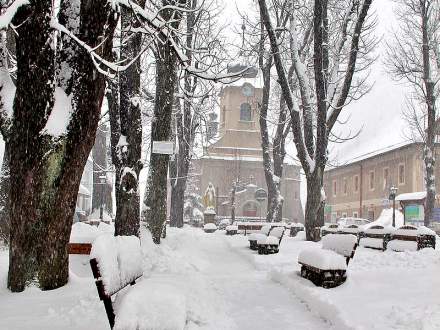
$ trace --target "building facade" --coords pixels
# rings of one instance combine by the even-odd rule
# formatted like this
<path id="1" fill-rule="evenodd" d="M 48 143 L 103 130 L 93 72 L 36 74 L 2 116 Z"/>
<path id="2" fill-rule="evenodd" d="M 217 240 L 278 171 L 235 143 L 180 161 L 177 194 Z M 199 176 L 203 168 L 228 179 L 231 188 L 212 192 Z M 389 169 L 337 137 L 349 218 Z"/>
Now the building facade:
<path id="1" fill-rule="evenodd" d="M 359 217 L 374 220 L 378 218 L 382 210 L 391 206 L 389 198 L 391 186 L 398 188 L 397 194 L 425 191 L 424 180 L 425 172 L 423 158 L 423 143 L 410 143 L 378 153 L 368 155 L 348 164 L 324 171 L 324 187 L 326 196 L 325 221 L 332 222 L 341 217 Z M 435 170 L 436 177 L 440 177 L 440 167 L 437 162 Z M 440 150 L 437 146 L 436 154 L 438 160 Z M 440 185 L 437 179 L 436 186 L 438 191 Z M 401 207 L 397 202 L 395 207 Z"/>
<path id="2" fill-rule="evenodd" d="M 209 146 L 204 148 L 202 156 L 198 159 L 194 159 L 191 165 L 193 178 L 202 196 L 210 182 L 214 185 L 216 192 L 216 212 L 218 216 L 229 216 L 231 211 L 231 192 L 234 182 L 238 182 L 235 197 L 235 212 L 237 217 L 266 217 L 267 200 L 259 202 L 255 198 L 255 191 L 259 189 L 267 190 L 263 166 L 260 129 L 258 115 L 258 105 L 262 97 L 262 89 L 258 87 L 258 78 L 246 78 L 223 88 L 220 94 L 220 120 L 218 137 Z M 303 212 L 300 200 L 300 167 L 293 165 L 285 164 L 281 187 L 281 193 L 284 198 L 283 218 L 297 222 L 303 222 Z"/>

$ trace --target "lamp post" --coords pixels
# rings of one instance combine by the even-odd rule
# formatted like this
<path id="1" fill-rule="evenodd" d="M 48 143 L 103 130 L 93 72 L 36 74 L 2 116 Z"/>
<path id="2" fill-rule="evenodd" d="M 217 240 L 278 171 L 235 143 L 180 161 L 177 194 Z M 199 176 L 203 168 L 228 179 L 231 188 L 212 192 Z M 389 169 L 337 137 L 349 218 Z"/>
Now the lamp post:
<path id="1" fill-rule="evenodd" d="M 395 227 L 395 201 L 396 195 L 398 188 L 394 186 L 393 185 L 390 189 L 390 192 L 389 199 L 393 201 L 393 209 L 392 222 L 392 226 Z"/>
<path id="2" fill-rule="evenodd" d="M 106 181 L 106 176 L 104 175 L 100 175 L 102 176 L 99 176 L 101 187 L 101 195 L 100 216 L 100 220 L 102 223 L 103 219 L 103 208 L 104 192 L 104 188 Z"/>

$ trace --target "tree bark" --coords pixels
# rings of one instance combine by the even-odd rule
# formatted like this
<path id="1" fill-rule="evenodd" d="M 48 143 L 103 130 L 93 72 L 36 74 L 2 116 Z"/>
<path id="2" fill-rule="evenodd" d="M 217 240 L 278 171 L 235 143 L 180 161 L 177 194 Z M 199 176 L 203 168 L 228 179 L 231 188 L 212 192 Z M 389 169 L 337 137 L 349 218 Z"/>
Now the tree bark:
<path id="1" fill-rule="evenodd" d="M 48 0 L 43 1 L 30 1 L 29 5 L 20 6 L 14 18 L 14 24 L 17 28 L 16 48 L 17 64 L 17 80 L 16 91 L 13 108 L 14 115 L 9 137 L 6 142 L 6 149 L 15 151 L 10 154 L 10 168 L 11 182 L 10 191 L 11 211 L 10 215 L 11 227 L 9 258 L 8 287 L 13 292 L 23 291 L 27 282 L 33 278 L 37 269 L 36 254 L 36 245 L 39 234 L 38 197 L 41 191 L 41 178 L 43 154 L 46 149 L 44 138 L 40 134 L 46 123 L 48 115 L 54 103 L 54 50 L 48 42 L 52 37 L 50 22 L 52 3 Z"/>
<path id="2" fill-rule="evenodd" d="M 5 244 L 9 245 L 10 227 L 10 201 L 9 197 L 10 185 L 9 155 L 9 151 L 5 147 L 1 169 L 0 180 L 0 238 Z"/>
<path id="3" fill-rule="evenodd" d="M 424 155 L 425 168 L 426 172 L 425 179 L 426 193 L 427 193 L 425 205 L 424 224 L 425 226 L 429 226 L 432 219 L 436 193 L 434 168 L 435 164 L 435 146 L 436 124 L 436 108 L 435 83 L 431 76 L 431 67 L 429 31 L 428 3 L 420 1 L 420 3 L 422 18 L 422 48 L 423 70 L 423 80 L 425 87 L 426 95 L 425 95 L 427 110 L 427 130 L 425 142 Z"/>
<path id="4" fill-rule="evenodd" d="M 44 244 L 41 250 L 39 273 L 39 279 L 40 287 L 44 290 L 54 289 L 66 284 L 68 280 L 68 245 L 73 217 L 81 178 L 85 164 L 93 146 L 101 111 L 101 107 L 105 89 L 105 77 L 98 71 L 86 50 L 78 47 L 74 61 L 72 92 L 72 98 L 73 112 L 62 149 L 54 152 L 55 164 L 58 168 L 58 174 L 53 182 L 55 192 L 49 209 L 43 214 L 45 226 L 44 235 Z M 79 38 L 94 49 L 103 58 L 110 59 L 113 39 L 113 34 L 118 18 L 106 0 L 89 2 L 81 2 Z M 45 176 L 49 177 L 50 173 Z"/>
<path id="5" fill-rule="evenodd" d="M 171 133 L 171 117 L 173 108 L 174 96 L 174 92 L 177 81 L 177 56 L 170 41 L 166 40 L 162 40 L 157 44 L 156 59 L 156 90 L 154 112 L 154 117 L 151 130 L 151 142 L 150 165 L 144 215 L 149 229 L 152 235 L 154 243 L 160 244 L 161 234 L 166 223 L 167 209 L 167 180 L 169 155 L 159 154 L 152 153 L 152 145 L 154 141 L 168 141 Z M 180 23 L 181 15 L 172 9 L 165 9 L 163 16 L 166 22 L 174 16 L 172 26 L 176 29 Z M 164 0 L 162 5 L 169 5 L 173 3 L 168 0 Z"/>
<path id="6" fill-rule="evenodd" d="M 192 93 L 195 86 L 196 80 L 191 77 L 187 71 L 184 75 L 184 92 L 188 94 L 183 103 L 183 117 L 179 108 L 176 117 L 176 122 L 178 146 L 178 153 L 174 162 L 175 172 L 171 175 L 175 178 L 171 180 L 171 198 L 170 221 L 170 226 L 181 228 L 183 225 L 185 197 L 185 192 L 187 184 L 187 177 L 189 172 L 189 168 L 192 157 L 191 151 L 192 151 L 194 137 L 196 126 L 189 99 L 188 98 Z M 186 55 L 189 64 L 192 63 L 192 54 L 194 29 L 196 22 L 195 12 L 191 11 L 187 14 L 186 21 Z M 192 11 L 197 7 L 197 0 L 190 0 L 188 6 Z"/>
<path id="7" fill-rule="evenodd" d="M 118 149 L 117 156 L 119 159 L 114 161 L 116 172 L 118 186 L 116 190 L 116 204 L 115 235 L 139 235 L 140 215 L 139 184 L 139 175 L 142 168 L 141 155 L 142 133 L 140 101 L 140 76 L 141 72 L 140 61 L 139 57 L 129 68 L 120 74 L 119 85 L 120 94 L 119 105 L 120 134 L 117 149 Z M 138 33 L 134 34 L 128 31 L 132 26 L 137 27 L 139 22 L 132 23 L 131 9 L 126 8 L 122 8 L 121 60 L 130 61 L 140 53 L 142 44 L 141 34 Z M 145 1 L 137 1 L 142 8 L 145 6 Z"/>

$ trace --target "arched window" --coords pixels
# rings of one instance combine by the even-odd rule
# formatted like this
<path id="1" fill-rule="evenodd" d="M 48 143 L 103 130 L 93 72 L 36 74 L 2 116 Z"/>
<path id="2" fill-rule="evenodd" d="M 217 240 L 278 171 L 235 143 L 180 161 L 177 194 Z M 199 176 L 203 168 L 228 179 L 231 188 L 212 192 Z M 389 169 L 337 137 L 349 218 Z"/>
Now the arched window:
<path id="1" fill-rule="evenodd" d="M 242 103 L 240 107 L 240 120 L 243 121 L 250 121 L 252 120 L 251 107 L 249 103 Z"/>

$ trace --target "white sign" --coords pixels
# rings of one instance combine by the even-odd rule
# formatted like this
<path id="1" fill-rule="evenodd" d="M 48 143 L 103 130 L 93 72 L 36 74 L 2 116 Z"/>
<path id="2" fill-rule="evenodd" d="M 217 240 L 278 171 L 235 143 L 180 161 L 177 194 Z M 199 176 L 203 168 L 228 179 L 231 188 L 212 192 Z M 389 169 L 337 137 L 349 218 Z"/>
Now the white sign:
<path id="1" fill-rule="evenodd" d="M 174 142 L 168 141 L 153 141 L 153 144 L 152 149 L 153 147 L 152 153 L 157 154 L 166 154 L 170 155 L 174 154 Z"/>

